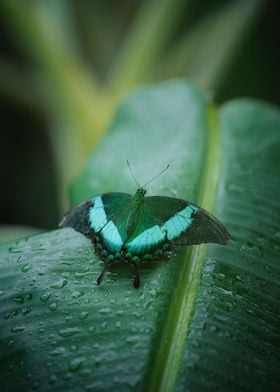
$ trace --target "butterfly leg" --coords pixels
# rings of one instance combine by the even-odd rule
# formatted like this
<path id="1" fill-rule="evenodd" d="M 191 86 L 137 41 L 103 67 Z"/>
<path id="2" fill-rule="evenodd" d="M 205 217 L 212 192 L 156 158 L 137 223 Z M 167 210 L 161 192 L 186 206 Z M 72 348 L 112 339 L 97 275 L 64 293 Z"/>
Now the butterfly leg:
<path id="1" fill-rule="evenodd" d="M 104 277 L 104 276 L 109 264 L 107 261 L 102 271 L 98 277 L 97 280 L 97 284 L 100 285 Z"/>
<path id="2" fill-rule="evenodd" d="M 139 265 L 135 265 L 134 268 L 135 275 L 133 285 L 135 289 L 139 288 L 140 286 L 140 269 Z"/>

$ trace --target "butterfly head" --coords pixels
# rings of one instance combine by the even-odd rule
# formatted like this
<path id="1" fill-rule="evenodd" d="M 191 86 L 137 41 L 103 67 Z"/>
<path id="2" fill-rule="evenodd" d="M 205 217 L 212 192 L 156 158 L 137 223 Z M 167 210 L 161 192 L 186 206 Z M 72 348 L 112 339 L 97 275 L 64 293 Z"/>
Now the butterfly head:
<path id="1" fill-rule="evenodd" d="M 146 192 L 147 192 L 144 188 L 140 187 L 139 187 L 136 192 L 135 197 L 134 195 L 135 204 L 139 205 L 142 204 L 145 197 Z"/>
<path id="2" fill-rule="evenodd" d="M 136 194 L 140 197 L 144 197 L 147 192 L 143 187 L 139 187 L 136 192 Z"/>

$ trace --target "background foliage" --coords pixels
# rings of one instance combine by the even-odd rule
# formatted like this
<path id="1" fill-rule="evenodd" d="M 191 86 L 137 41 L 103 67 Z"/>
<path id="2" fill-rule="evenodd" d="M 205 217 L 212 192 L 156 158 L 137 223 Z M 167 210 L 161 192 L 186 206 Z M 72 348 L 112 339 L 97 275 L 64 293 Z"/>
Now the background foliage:
<path id="1" fill-rule="evenodd" d="M 200 2 L 191 0 L 129 1 L 63 1 L 11 1 L 2 0 L 0 8 L 1 25 L 0 96 L 2 109 L 1 166 L 9 169 L 1 171 L 1 183 L 3 206 L 0 217 L 3 224 L 29 225 L 42 228 L 55 228 L 61 215 L 69 205 L 68 190 L 69 184 L 80 171 L 88 155 L 97 145 L 111 120 L 117 104 L 124 95 L 139 84 L 182 76 L 186 76 L 202 86 L 206 95 L 218 102 L 245 95 L 262 98 L 276 103 L 280 102 L 279 89 L 275 88 L 279 68 L 278 47 L 279 28 L 277 2 L 257 0 L 211 0 Z M 7 227 L 2 230 L 3 238 L 7 238 Z"/>

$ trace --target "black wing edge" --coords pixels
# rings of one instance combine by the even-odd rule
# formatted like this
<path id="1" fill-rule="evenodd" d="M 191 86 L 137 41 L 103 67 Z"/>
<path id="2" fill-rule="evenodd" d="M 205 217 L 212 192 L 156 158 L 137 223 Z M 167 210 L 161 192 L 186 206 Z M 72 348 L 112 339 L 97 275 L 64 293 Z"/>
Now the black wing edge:
<path id="1" fill-rule="evenodd" d="M 76 206 L 66 213 L 59 224 L 59 227 L 63 228 L 68 227 L 70 227 L 83 234 L 87 236 L 90 236 L 91 231 L 89 221 L 89 210 L 92 206 L 93 204 L 92 200 L 88 200 L 86 201 L 81 203 Z"/>
<path id="2" fill-rule="evenodd" d="M 191 225 L 179 238 L 174 240 L 175 245 L 197 245 L 203 243 L 218 243 L 224 245 L 226 245 L 230 239 L 230 235 L 228 231 L 222 223 L 218 219 L 208 212 L 200 207 L 200 210 L 196 213 Z"/>

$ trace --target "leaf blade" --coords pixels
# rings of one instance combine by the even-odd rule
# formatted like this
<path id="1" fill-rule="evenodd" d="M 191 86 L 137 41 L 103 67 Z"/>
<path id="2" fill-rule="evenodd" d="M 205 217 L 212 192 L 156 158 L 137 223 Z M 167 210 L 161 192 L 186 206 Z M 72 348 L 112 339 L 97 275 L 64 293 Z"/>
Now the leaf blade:
<path id="1" fill-rule="evenodd" d="M 186 344 L 184 357 L 177 385 L 178 391 L 187 388 L 191 390 L 203 389 L 238 390 L 252 389 L 260 391 L 270 388 L 275 389 L 278 384 L 277 365 L 280 356 L 273 349 L 279 334 L 277 326 L 279 322 L 277 311 L 279 300 L 276 293 L 279 292 L 279 272 L 276 249 L 279 243 L 275 242 L 276 227 L 279 220 L 279 211 L 277 205 L 277 195 L 274 188 L 279 182 L 279 157 L 278 153 L 280 120 L 279 111 L 269 105 L 248 100 L 236 100 L 223 106 L 220 113 L 222 132 L 222 173 L 215 210 L 223 218 L 234 239 L 227 247 L 208 247 L 195 309 Z"/>
<path id="2" fill-rule="evenodd" d="M 123 190 L 127 191 L 133 186 L 129 174 L 125 172 L 119 155 L 122 150 L 145 163 L 136 165 L 136 173 L 150 173 L 167 157 L 179 160 L 169 178 L 163 177 L 155 184 L 151 184 L 151 193 L 189 195 L 189 199 L 196 201 L 200 189 L 210 207 L 216 197 L 215 211 L 233 234 L 233 245 L 226 247 L 213 245 L 197 248 L 196 252 L 207 250 L 201 283 L 197 286 L 194 281 L 193 297 L 197 294 L 188 330 L 176 332 L 176 337 L 187 335 L 182 358 L 179 350 L 175 351 L 177 365 L 181 365 L 178 378 L 175 371 L 166 389 L 182 390 L 213 387 L 223 389 L 230 386 L 252 387 L 254 375 L 256 389 L 266 383 L 275 387 L 277 357 L 270 349 L 277 336 L 276 317 L 269 309 L 276 310 L 277 277 L 278 271 L 275 265 L 275 254 L 278 245 L 275 225 L 270 218 L 279 204 L 276 199 L 278 165 L 279 113 L 267 106 L 245 101 L 230 104 L 221 111 L 222 150 L 217 143 L 212 144 L 222 153 L 221 160 L 211 161 L 213 174 L 217 162 L 222 175 L 217 192 L 211 174 L 206 175 L 211 184 L 202 189 L 201 178 L 205 157 L 206 108 L 202 95 L 194 88 L 184 82 L 175 81 L 156 87 L 143 88 L 123 104 L 108 136 L 75 185 L 73 194 L 75 203 L 98 191 Z M 180 328 L 179 322 L 172 326 L 168 315 L 174 305 L 172 298 L 181 283 L 185 285 L 186 277 L 182 277 L 183 250 L 167 262 L 155 263 L 143 268 L 143 284 L 139 290 L 134 290 L 126 269 L 109 272 L 105 283 L 97 288 L 95 281 L 101 269 L 89 240 L 70 228 L 0 245 L 1 264 L 0 285 L 1 333 L 0 366 L 6 390 L 39 387 L 43 389 L 62 388 L 121 390 L 142 389 L 148 384 L 151 368 L 156 374 L 155 359 L 159 354 L 159 344 L 163 337 L 163 326 L 168 322 L 168 330 Z M 256 234 L 264 236 L 259 246 L 266 255 L 265 263 L 254 248 L 247 247 L 240 251 L 238 247 L 243 237 L 251 242 Z M 261 194 L 263 200 L 270 194 L 269 204 L 259 203 L 260 209 L 248 209 L 249 201 Z M 239 319 L 244 321 L 240 325 L 245 340 L 232 339 Z M 263 223 L 270 228 L 266 234 L 258 223 L 258 211 L 262 211 Z M 238 156 L 247 154 L 245 169 L 240 170 Z M 259 193 L 252 192 L 261 178 L 266 179 Z M 242 344 L 247 350 L 241 360 L 237 355 Z M 177 309 L 179 321 L 185 316 L 182 306 Z M 259 359 L 263 349 L 269 368 Z M 254 340 L 251 336 L 256 337 L 256 364 L 253 360 Z M 242 226 L 238 209 L 249 212 L 243 215 Z M 185 263 L 190 269 L 188 277 L 192 281 L 192 264 Z M 225 124 L 225 111 L 232 113 Z M 164 383 L 160 374 L 156 386 Z M 212 198 L 206 194 L 212 186 Z M 238 366 L 233 366 L 235 358 L 239 359 Z M 230 296 L 230 288 L 238 292 Z M 171 133 L 171 124 L 178 130 Z M 256 296 L 253 304 L 251 292 Z M 263 287 L 262 277 L 267 281 Z M 248 368 L 253 375 L 248 377 Z"/>

